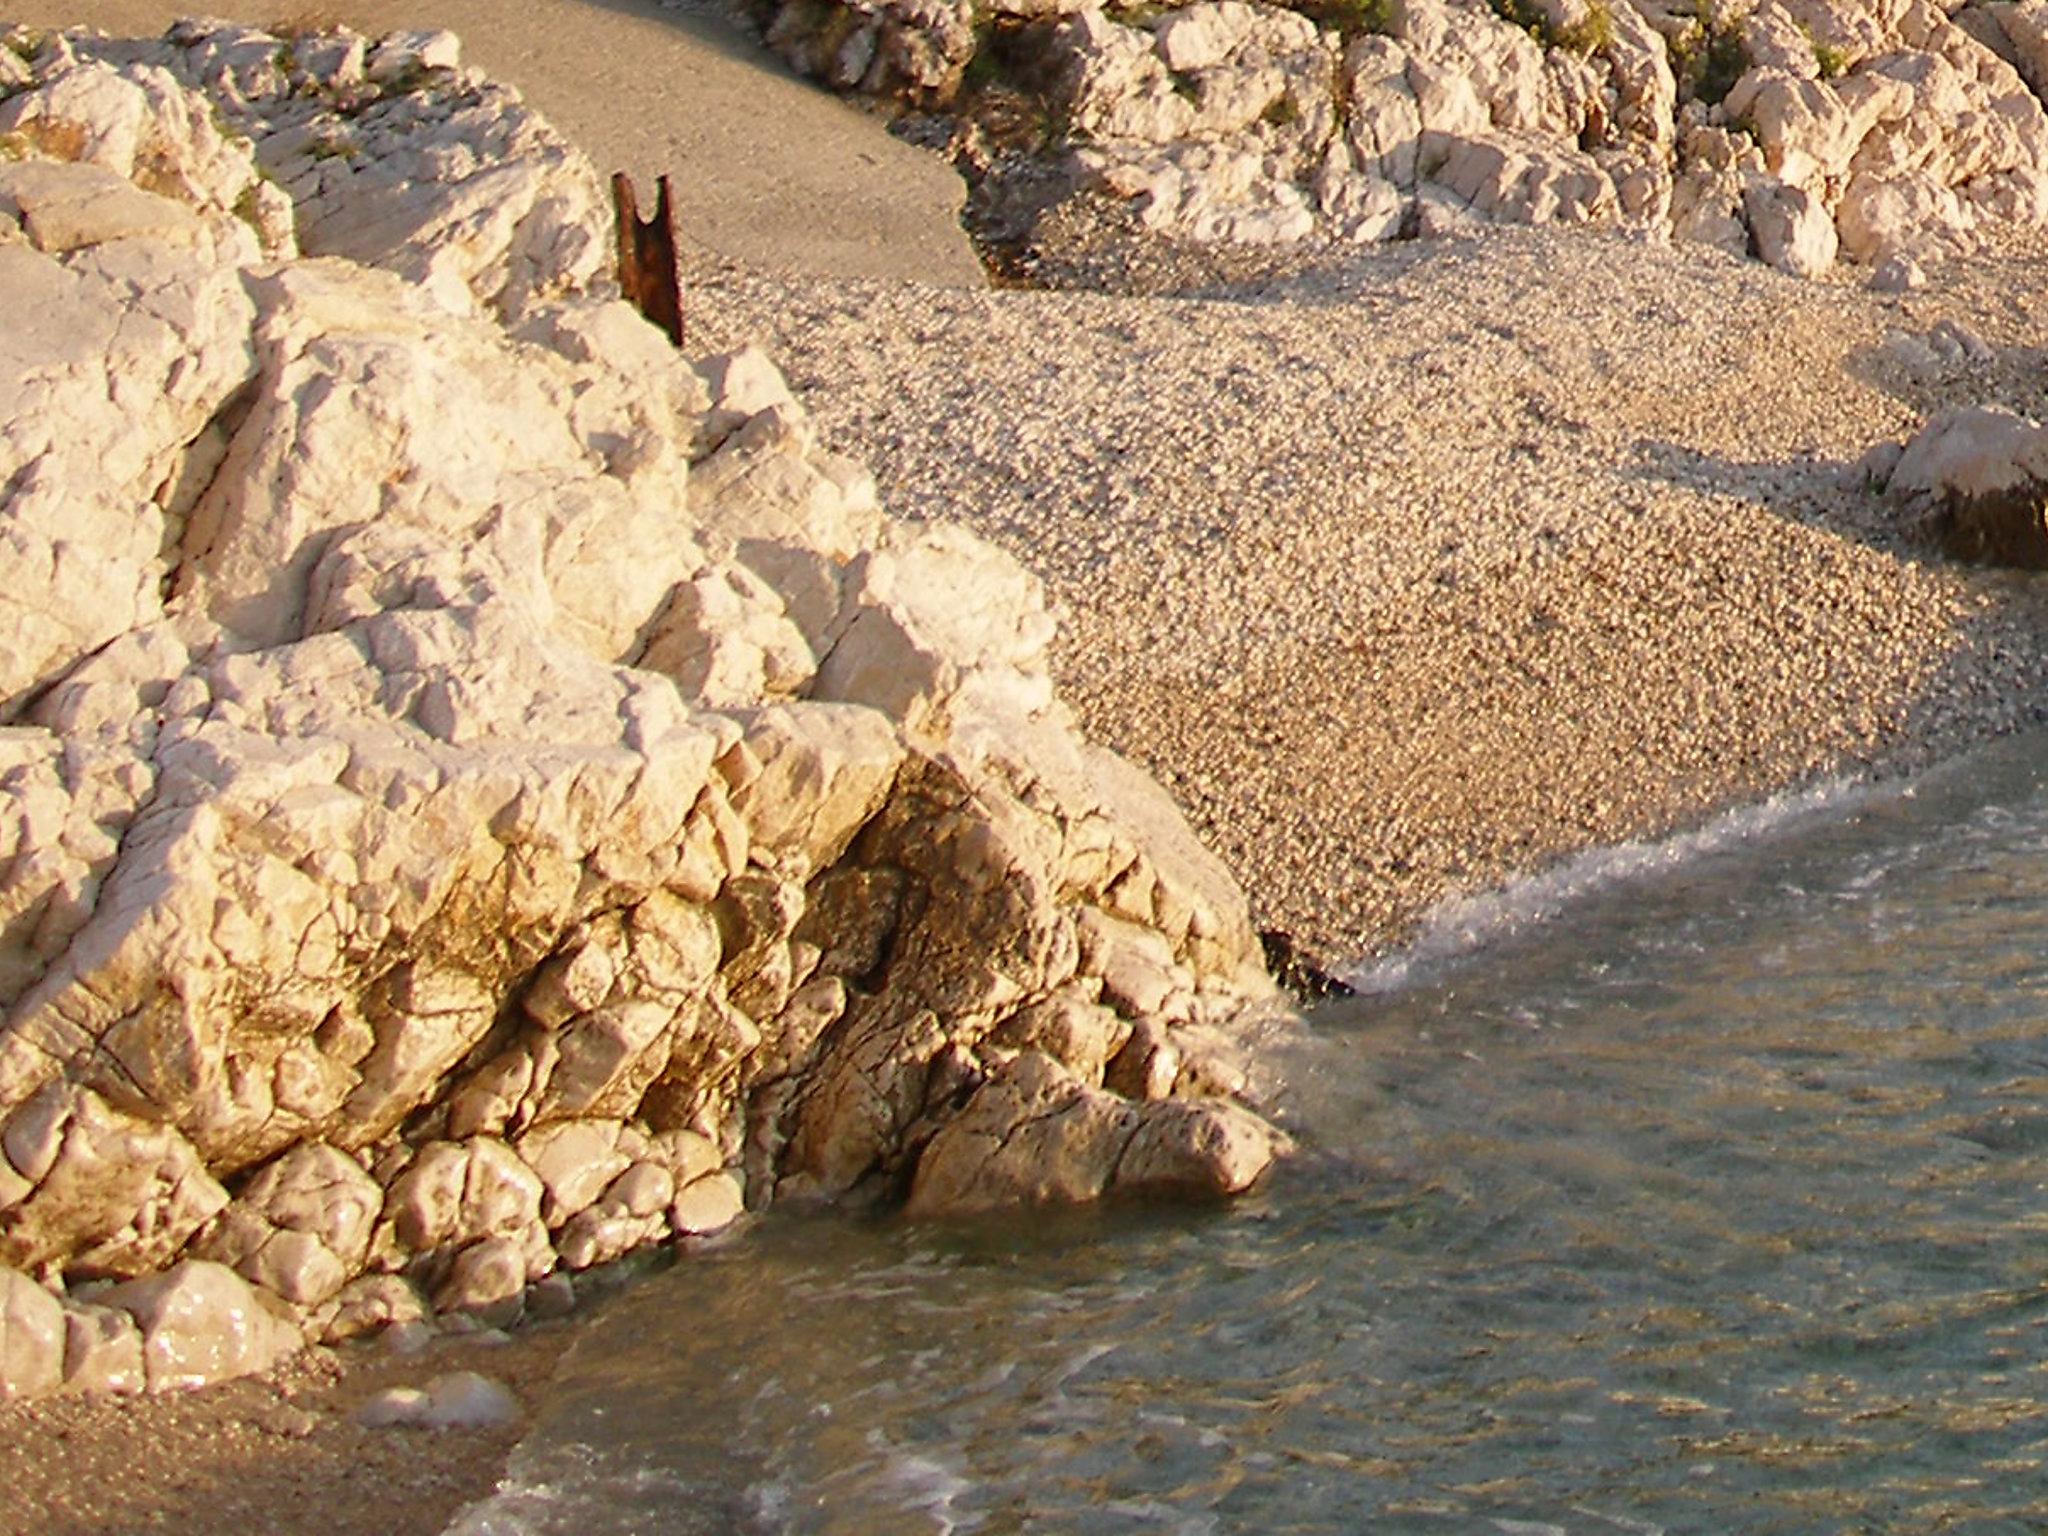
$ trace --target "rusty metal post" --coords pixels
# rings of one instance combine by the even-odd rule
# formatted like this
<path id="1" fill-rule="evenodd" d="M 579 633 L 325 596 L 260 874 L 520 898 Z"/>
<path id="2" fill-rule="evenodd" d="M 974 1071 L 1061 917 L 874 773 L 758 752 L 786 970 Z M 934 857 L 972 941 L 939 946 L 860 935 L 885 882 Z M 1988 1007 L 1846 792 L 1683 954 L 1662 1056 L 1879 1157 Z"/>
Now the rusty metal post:
<path id="1" fill-rule="evenodd" d="M 619 281 L 623 296 L 680 349 L 684 338 L 679 269 L 675 243 L 669 178 L 665 174 L 657 179 L 657 202 L 651 219 L 640 219 L 633 181 L 624 171 L 612 176 Z"/>

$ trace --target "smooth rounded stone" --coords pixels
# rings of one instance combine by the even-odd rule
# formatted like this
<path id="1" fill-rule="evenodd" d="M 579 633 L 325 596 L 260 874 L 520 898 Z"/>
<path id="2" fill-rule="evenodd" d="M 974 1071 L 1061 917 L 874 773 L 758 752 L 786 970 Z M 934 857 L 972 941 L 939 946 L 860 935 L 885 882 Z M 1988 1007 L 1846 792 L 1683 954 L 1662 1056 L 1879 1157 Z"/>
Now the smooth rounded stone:
<path id="1" fill-rule="evenodd" d="M 527 1280 L 527 1257 L 523 1244 L 510 1237 L 490 1237 L 467 1246 L 457 1254 L 447 1278 L 434 1292 L 435 1310 L 465 1314 L 490 1326 L 506 1326 L 517 1321 L 523 1311 Z"/>
<path id="2" fill-rule="evenodd" d="M 576 1297 L 574 1282 L 569 1274 L 559 1271 L 531 1285 L 526 1294 L 526 1315 L 535 1320 L 553 1320 L 569 1315 L 575 1309 Z"/>
<path id="3" fill-rule="evenodd" d="M 618 1150 L 618 1126 L 611 1121 L 567 1120 L 541 1126 L 523 1136 L 514 1147 L 520 1156 L 537 1173 L 547 1191 L 541 1214 L 551 1227 L 557 1227 L 596 1201 L 615 1178 L 629 1166 L 628 1156 Z"/>
<path id="4" fill-rule="evenodd" d="M 437 1377 L 428 1384 L 424 1423 L 431 1428 L 485 1428 L 517 1421 L 522 1416 L 518 1398 L 501 1382 L 472 1371 L 459 1371 Z"/>
<path id="5" fill-rule="evenodd" d="M 388 1387 L 365 1400 L 352 1417 L 364 1429 L 409 1428 L 439 1430 L 488 1428 L 515 1422 L 523 1415 L 517 1397 L 501 1382 L 473 1371 L 456 1371 L 434 1377 L 423 1387 Z"/>
<path id="6" fill-rule="evenodd" d="M 1274 1131 L 1255 1115 L 1228 1100 L 1166 1101 L 1146 1106 L 1116 1168 L 1114 1182 L 1117 1190 L 1138 1193 L 1215 1197 L 1241 1193 L 1262 1175 L 1282 1149 Z"/>
<path id="7" fill-rule="evenodd" d="M 139 1393 L 148 1389 L 143 1336 L 134 1319 L 122 1311 L 94 1305 L 66 1305 L 65 1310 L 66 1336 L 63 1385 L 68 1391 L 125 1394 Z"/>
<path id="8" fill-rule="evenodd" d="M 1088 1087 L 1060 1064 L 1037 1052 L 1027 1052 L 1008 1064 L 973 1094 L 962 1113 L 938 1132 L 919 1159 L 906 1209 L 920 1217 L 965 1217 L 1019 1204 L 1078 1204 L 1098 1199 L 1109 1187 L 1138 1120 L 1138 1107 L 1121 1097 Z"/>
<path id="9" fill-rule="evenodd" d="M 263 1371 L 304 1343 L 295 1328 L 268 1311 L 242 1277 L 221 1264 L 188 1259 L 161 1274 L 121 1283 L 94 1296 L 95 1304 L 128 1312 L 141 1329 L 148 1391 L 178 1390 Z"/>
<path id="10" fill-rule="evenodd" d="M 352 1417 L 360 1427 L 373 1429 L 422 1426 L 428 1409 L 428 1394 L 424 1389 L 409 1387 L 391 1387 L 374 1394 L 358 1407 Z"/>
<path id="11" fill-rule="evenodd" d="M 723 1171 L 706 1175 L 690 1183 L 678 1192 L 669 1213 L 669 1221 L 678 1235 L 702 1236 L 721 1231 L 739 1218 L 745 1211 L 744 1192 L 738 1179 Z"/>
<path id="12" fill-rule="evenodd" d="M 1872 271 L 1870 286 L 1873 291 L 1884 293 L 1901 293 L 1917 291 L 1926 287 L 1928 279 L 1925 269 L 1911 254 L 1898 252 L 1884 258 Z"/>
<path id="13" fill-rule="evenodd" d="M 621 1174 L 606 1190 L 603 1199 L 606 1206 L 620 1210 L 623 1214 L 637 1218 L 651 1217 L 672 1203 L 676 1194 L 674 1177 L 668 1168 L 654 1162 L 640 1162 Z"/>
<path id="14" fill-rule="evenodd" d="M 600 1207 L 586 1210 L 570 1221 L 556 1243 L 561 1265 L 576 1272 L 612 1262 L 637 1249 L 657 1242 L 669 1234 L 669 1225 L 664 1214 L 637 1218 Z"/>
<path id="15" fill-rule="evenodd" d="M 434 1344 L 441 1331 L 431 1319 L 421 1318 L 393 1323 L 378 1336 L 384 1347 L 396 1354 L 411 1355 L 423 1352 Z"/>
<path id="16" fill-rule="evenodd" d="M 317 1313 L 319 1336 L 323 1342 L 333 1343 L 375 1330 L 384 1330 L 384 1341 L 395 1346 L 410 1329 L 423 1329 L 431 1337 L 430 1307 L 416 1284 L 400 1275 L 369 1274 L 352 1279 L 328 1305 Z"/>

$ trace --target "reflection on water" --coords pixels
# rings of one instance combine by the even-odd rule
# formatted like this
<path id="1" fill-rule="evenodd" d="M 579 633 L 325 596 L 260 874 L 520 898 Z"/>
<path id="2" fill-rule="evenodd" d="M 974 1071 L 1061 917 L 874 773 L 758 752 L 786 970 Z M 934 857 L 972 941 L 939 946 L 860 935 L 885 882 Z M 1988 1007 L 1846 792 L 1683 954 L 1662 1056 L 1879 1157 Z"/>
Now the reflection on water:
<path id="1" fill-rule="evenodd" d="M 1642 879 L 1403 988 L 1322 1013 L 1288 1054 L 1289 1112 L 1308 1151 L 1255 1198 L 1223 1212 L 1100 1211 L 952 1229 L 810 1217 L 768 1222 L 750 1238 L 651 1279 L 597 1320 L 502 1494 L 457 1527 L 483 1533 L 901 1533 L 1798 1532 L 2042 1532 L 2048 1521 L 2048 802 L 2031 743 L 2017 743 L 1897 794 Z"/>

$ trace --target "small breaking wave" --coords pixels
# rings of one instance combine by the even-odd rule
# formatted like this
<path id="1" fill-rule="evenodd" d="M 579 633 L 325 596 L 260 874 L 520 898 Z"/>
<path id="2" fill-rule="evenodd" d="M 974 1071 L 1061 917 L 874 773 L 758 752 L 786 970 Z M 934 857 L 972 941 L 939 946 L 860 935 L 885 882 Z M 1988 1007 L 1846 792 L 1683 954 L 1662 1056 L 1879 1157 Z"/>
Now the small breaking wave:
<path id="1" fill-rule="evenodd" d="M 1427 913 L 1413 942 L 1399 951 L 1344 970 L 1342 980 L 1361 996 L 1383 995 L 1431 980 L 1478 952 L 1526 934 L 1587 903 L 1639 883 L 1672 875 L 1722 853 L 1785 833 L 1821 817 L 1838 816 L 1860 809 L 1881 795 L 1910 797 L 1916 792 L 1911 782 L 1876 785 L 1861 776 L 1833 779 L 1795 791 L 1787 791 L 1725 813 L 1696 828 L 1654 840 L 1636 840 L 1589 849 L 1543 871 L 1492 890 L 1446 898 Z"/>

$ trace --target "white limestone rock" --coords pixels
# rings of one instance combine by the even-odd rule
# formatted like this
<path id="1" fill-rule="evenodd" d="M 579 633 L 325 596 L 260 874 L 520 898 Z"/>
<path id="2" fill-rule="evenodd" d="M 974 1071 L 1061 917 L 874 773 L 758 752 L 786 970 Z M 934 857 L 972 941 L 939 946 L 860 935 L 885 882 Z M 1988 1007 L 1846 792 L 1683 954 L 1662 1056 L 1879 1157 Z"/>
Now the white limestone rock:
<path id="1" fill-rule="evenodd" d="M 1958 407 L 1938 413 L 1894 456 L 1888 444 L 1869 464 L 1892 497 L 1923 517 L 1929 530 L 1951 556 L 1965 560 L 2033 570 L 2048 568 L 2048 428 L 2001 407 Z"/>
<path id="2" fill-rule="evenodd" d="M 1084 1204 L 1115 1188 L 1198 1197 L 1234 1194 L 1250 1186 L 1269 1166 L 1277 1150 L 1272 1131 L 1255 1117 L 1224 1103 L 1165 1102 L 1142 1105 L 1088 1088 L 1049 1058 L 1032 1051 L 1021 1056 L 980 1089 L 962 1114 L 940 1131 L 919 1160 L 909 1208 L 913 1214 L 961 1216 L 1018 1204 Z"/>
<path id="3" fill-rule="evenodd" d="M 134 1318 L 125 1311 L 94 1305 L 67 1304 L 64 1308 L 65 1334 L 63 1389 L 69 1392 L 130 1395 L 150 1389 L 143 1335 Z"/>
<path id="4" fill-rule="evenodd" d="M 0 729 L 0 1006 L 0 1263 L 81 1283 L 135 1277 L 70 1309 L 24 1278 L 3 1346 L 18 1390 L 161 1388 L 259 1368 L 301 1339 L 418 1326 L 432 1308 L 509 1321 L 543 1278 L 673 1237 L 719 1231 L 781 1191 L 831 1194 L 897 1176 L 992 1072 L 1044 1051 L 1072 1063 L 1110 1120 L 1136 1110 L 1098 1087 L 1133 1027 L 1221 1023 L 1270 998 L 1244 900 L 1154 785 L 1079 739 L 1050 685 L 1043 592 L 1013 560 L 958 528 L 889 523 L 865 470 L 828 452 L 771 362 L 747 351 L 693 366 L 588 278 L 608 221 L 564 192 L 587 179 L 523 107 L 451 65 L 442 39 L 278 38 L 254 28 L 190 23 L 154 44 L 68 39 L 29 90 L 54 113 L 81 72 L 110 125 L 89 164 L 37 147 L 0 171 L 0 269 L 36 301 L 0 337 L 0 439 L 9 451 L 0 574 L 12 569 Z M 379 252 L 296 256 L 218 201 L 207 139 L 165 153 L 186 179 L 139 185 L 157 151 L 122 143 L 157 87 L 244 127 L 270 165 L 304 164 L 293 194 L 309 249 L 382 228 Z M 1246 9 L 1224 70 L 1283 43 L 1282 95 L 1336 60 L 1307 25 Z M 1261 164 L 1306 209 L 1300 145 L 1336 130 L 1301 117 Z M 495 185 L 510 212 L 465 232 L 440 222 Z M 952 1160 L 961 1188 L 1006 1188 L 961 1149 Z M 347 119 L 354 154 L 314 152 L 330 118 Z M 1219 1079 L 1175 1072 L 1163 1090 L 1210 1093 Z"/>
<path id="5" fill-rule="evenodd" d="M 517 1397 L 501 1382 L 471 1370 L 436 1375 L 424 1388 L 391 1387 L 372 1395 L 357 1408 L 353 1416 L 359 1426 L 372 1429 L 403 1428 L 441 1430 L 486 1428 L 517 1422 L 522 1413 Z"/>
<path id="6" fill-rule="evenodd" d="M 1743 206 L 1759 258 L 1789 274 L 1812 279 L 1833 266 L 1838 248 L 1836 229 L 1820 198 L 1806 189 L 1767 179 L 1754 180 L 1745 188 Z"/>
<path id="7" fill-rule="evenodd" d="M 989 709 L 1026 718 L 1050 709 L 1054 697 L 1045 653 L 1055 625 L 1045 610 L 1042 586 L 1008 555 L 956 524 L 901 524 L 857 570 L 838 640 L 820 663 L 814 697 L 868 705 L 903 723 L 913 734 L 927 731 L 943 736 L 952 713 Z"/>
<path id="8" fill-rule="evenodd" d="M 2048 479 L 2048 432 L 2032 420 L 2000 406 L 1970 406 L 1950 409 L 1933 416 L 1912 439 L 1891 474 L 1886 488 L 1896 495 L 1984 498 Z"/>
<path id="9" fill-rule="evenodd" d="M 220 1217 L 216 1228 L 194 1247 L 198 1254 L 228 1265 L 246 1278 L 298 1306 L 316 1306 L 332 1298 L 364 1266 L 385 1194 L 359 1163 L 326 1145 L 308 1144 L 294 1147 L 263 1168 Z"/>
<path id="10" fill-rule="evenodd" d="M 12 1269 L 0 1268 L 0 1400 L 40 1396 L 55 1391 L 64 1378 L 67 1332 L 65 1311 L 56 1298 L 32 1279 Z"/>
<path id="11" fill-rule="evenodd" d="M 244 1281 L 223 1265 L 188 1259 L 161 1274 L 126 1282 L 96 1295 L 95 1304 L 128 1313 L 140 1328 L 148 1391 L 180 1390 L 263 1371 L 300 1346 L 298 1330 L 268 1311 Z"/>
<path id="12" fill-rule="evenodd" d="M 678 1191 L 668 1218 L 677 1234 L 696 1236 L 710 1235 L 729 1227 L 744 1214 L 744 1201 L 740 1182 L 728 1173 L 715 1172 L 697 1179 Z"/>

